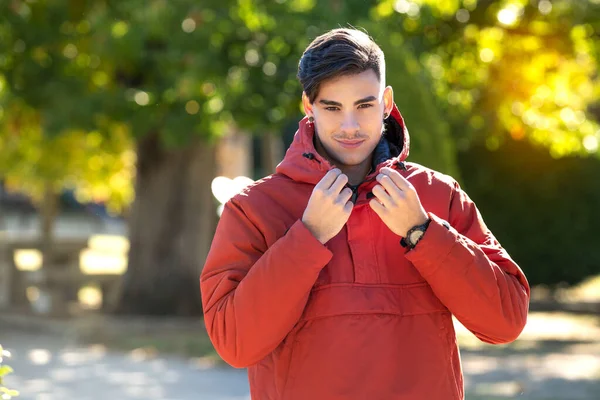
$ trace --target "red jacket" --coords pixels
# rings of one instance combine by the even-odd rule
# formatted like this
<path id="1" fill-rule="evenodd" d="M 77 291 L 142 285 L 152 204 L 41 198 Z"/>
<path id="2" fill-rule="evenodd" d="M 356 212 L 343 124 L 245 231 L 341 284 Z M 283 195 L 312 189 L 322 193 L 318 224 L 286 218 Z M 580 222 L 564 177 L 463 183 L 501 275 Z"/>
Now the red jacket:
<path id="1" fill-rule="evenodd" d="M 291 145 L 275 174 L 261 180 L 230 200 L 225 206 L 200 279 L 206 327 L 211 340 L 220 356 L 233 367 L 248 367 L 251 395 L 256 400 L 324 400 L 345 399 L 459 400 L 464 396 L 462 371 L 451 315 L 484 342 L 498 344 L 515 340 L 525 326 L 528 310 L 529 286 L 523 273 L 486 227 L 475 205 L 452 178 L 414 163 L 404 163 L 409 147 L 409 137 L 400 113 L 395 107 L 392 115 L 401 132 L 388 138 L 402 152 L 378 164 L 376 169 L 359 188 L 353 212 L 343 230 L 325 245 L 316 240 L 302 223 L 301 218 L 314 186 L 332 166 L 314 150 L 312 125 L 303 119 Z M 414 185 L 425 208 L 432 220 L 425 235 L 415 248 L 408 251 L 368 205 L 367 195 L 376 182 L 374 178 L 382 166 L 393 166 Z"/>

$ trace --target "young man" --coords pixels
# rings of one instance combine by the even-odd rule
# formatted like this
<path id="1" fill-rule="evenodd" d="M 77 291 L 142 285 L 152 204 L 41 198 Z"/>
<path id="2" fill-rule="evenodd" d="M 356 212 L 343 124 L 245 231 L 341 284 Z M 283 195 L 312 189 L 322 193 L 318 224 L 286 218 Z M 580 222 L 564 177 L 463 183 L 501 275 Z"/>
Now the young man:
<path id="1" fill-rule="evenodd" d="M 463 380 L 452 315 L 484 342 L 496 344 L 515 341 L 526 324 L 530 290 L 524 274 L 487 229 L 475 205 L 452 178 L 414 163 L 404 163 L 409 151 L 409 134 L 394 103 L 392 88 L 385 85 L 385 65 L 382 50 L 365 34 L 357 30 L 335 29 L 315 39 L 300 59 L 298 76 L 304 90 L 302 98 L 306 114 L 283 161 L 278 165 L 276 173 L 252 185 L 226 204 L 200 280 L 207 331 L 217 351 L 233 367 L 248 367 L 252 399 L 302 400 L 367 399 L 442 400 L 464 399 Z"/>

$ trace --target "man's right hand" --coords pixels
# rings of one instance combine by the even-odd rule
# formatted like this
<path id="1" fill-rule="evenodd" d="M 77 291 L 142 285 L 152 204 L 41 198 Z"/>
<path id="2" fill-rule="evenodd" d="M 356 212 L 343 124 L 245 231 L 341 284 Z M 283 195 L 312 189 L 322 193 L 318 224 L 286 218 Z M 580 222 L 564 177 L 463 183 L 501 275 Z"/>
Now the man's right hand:
<path id="1" fill-rule="evenodd" d="M 314 188 L 302 218 L 302 221 L 309 231 L 323 244 L 339 233 L 349 218 L 353 208 L 353 203 L 349 201 L 353 193 L 351 189 L 345 186 L 348 181 L 348 177 L 342 173 L 338 168 L 329 171 Z"/>

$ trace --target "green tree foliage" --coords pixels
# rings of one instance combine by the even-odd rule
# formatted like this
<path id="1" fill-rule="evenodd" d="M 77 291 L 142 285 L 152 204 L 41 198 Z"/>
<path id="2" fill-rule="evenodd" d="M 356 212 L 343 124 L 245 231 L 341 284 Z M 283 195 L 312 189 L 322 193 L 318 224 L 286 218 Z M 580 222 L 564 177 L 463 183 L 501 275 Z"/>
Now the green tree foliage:
<path id="1" fill-rule="evenodd" d="M 23 191 L 38 202 L 42 201 L 45 192 L 49 186 L 57 193 L 62 189 L 77 189 L 76 193 L 82 202 L 93 201 L 104 202 L 116 213 L 133 199 L 132 181 L 135 158 L 127 125 L 106 117 L 98 108 L 100 103 L 84 78 L 86 69 L 98 62 L 98 58 L 77 49 L 71 38 L 77 33 L 77 45 L 81 46 L 91 26 L 73 16 L 79 14 L 74 2 L 37 2 L 13 1 L 0 3 L 0 13 L 3 17 L 0 21 L 0 151 L 3 155 L 0 161 L 0 172 L 8 189 Z"/>
<path id="2" fill-rule="evenodd" d="M 401 0 L 380 2 L 374 12 L 383 21 L 394 21 L 406 45 L 415 53 L 431 75 L 440 106 L 452 127 L 452 133 L 460 152 L 458 157 L 462 183 L 481 209 L 489 226 L 510 253 L 521 264 L 532 284 L 577 283 L 586 277 L 600 272 L 596 248 L 597 234 L 594 224 L 599 218 L 597 206 L 600 196 L 595 183 L 600 175 L 597 158 L 581 156 L 598 155 L 599 129 L 598 35 L 600 31 L 600 2 L 593 0 L 578 1 L 510 0 Z"/>
<path id="3" fill-rule="evenodd" d="M 158 127 L 162 138 L 167 145 L 186 143 L 190 135 L 199 134 L 208 137 L 218 136 L 232 124 L 257 134 L 267 130 L 276 130 L 283 126 L 286 116 L 296 116 L 300 105 L 300 87 L 295 77 L 298 59 L 306 45 L 317 35 L 335 26 L 346 26 L 349 22 L 359 27 L 365 27 L 387 50 L 390 65 L 389 82 L 399 88 L 398 95 L 408 119 L 433 121 L 422 128 L 416 124 L 412 125 L 422 139 L 422 154 L 446 152 L 444 157 L 429 157 L 447 171 L 453 167 L 452 154 L 442 118 L 437 114 L 425 77 L 415 80 L 420 71 L 413 61 L 411 71 L 407 65 L 412 56 L 396 41 L 388 39 L 386 32 L 367 18 L 371 6 L 361 1 L 335 2 L 319 5 L 313 1 L 240 1 L 224 7 L 222 2 L 201 4 L 178 2 L 178 7 L 159 1 L 150 2 L 143 13 L 136 2 L 127 2 L 103 11 L 101 22 L 97 42 L 104 44 L 99 51 L 99 57 L 107 62 L 104 66 L 106 75 L 115 77 L 110 104 L 120 104 L 114 108 L 125 111 L 134 133 L 141 135 Z M 429 118 L 420 118 L 424 110 L 430 111 Z"/>
<path id="4" fill-rule="evenodd" d="M 442 108 L 453 123 L 453 131 L 460 149 L 467 149 L 473 140 L 484 141 L 489 149 L 496 149 L 507 138 L 518 140 L 526 138 L 532 142 L 547 147 L 554 158 L 575 154 L 598 153 L 600 134 L 596 109 L 600 93 L 598 74 L 598 33 L 600 29 L 600 3 L 595 0 L 570 1 L 524 0 L 410 0 L 380 2 L 379 12 L 397 21 L 411 47 L 421 54 L 421 60 L 434 78 L 436 91 Z"/>
<path id="5" fill-rule="evenodd" d="M 11 186 L 39 196 L 43 185 L 52 182 L 57 188 L 77 187 L 80 198 L 107 201 L 117 210 L 133 200 L 133 177 L 137 177 L 136 197 L 164 195 L 164 199 L 149 202 L 131 215 L 137 232 L 165 232 L 162 237 L 142 248 L 131 245 L 137 263 L 155 269 L 139 255 L 160 244 L 160 256 L 169 261 L 169 270 L 146 283 L 148 294 L 156 293 L 162 276 L 171 276 L 192 258 L 200 265 L 202 254 L 186 257 L 178 236 L 194 237 L 193 243 L 211 238 L 198 239 L 183 222 L 192 212 L 169 216 L 164 210 L 184 210 L 172 204 L 195 206 L 199 198 L 173 177 L 191 177 L 197 149 L 206 148 L 228 129 L 238 129 L 257 134 L 281 131 L 300 111 L 300 87 L 295 77 L 299 55 L 314 36 L 334 27 L 350 25 L 366 29 L 385 50 L 388 68 L 387 77 L 414 141 L 410 159 L 458 176 L 451 134 L 461 149 L 469 148 L 473 140 L 485 142 L 489 148 L 498 148 L 505 138 L 527 139 L 547 146 L 554 157 L 597 151 L 598 128 L 592 107 L 598 97 L 597 62 L 598 3 L 594 0 L 577 2 L 534 0 L 383 0 L 372 2 L 361 0 L 319 2 L 314 0 L 144 1 L 40 1 L 14 0 L 0 3 L 0 146 L 4 159 L 0 161 L 0 172 Z M 165 225 L 149 227 L 149 215 L 165 217 Z M 208 190 L 205 177 L 195 183 Z M 141 266 L 139 274 L 149 275 Z M 197 207 L 213 207 L 206 202 Z"/>
<path id="6" fill-rule="evenodd" d="M 509 141 L 494 152 L 479 145 L 461 154 L 459 159 L 462 175 L 469 190 L 469 195 L 476 201 L 484 216 L 487 224 L 510 254 L 521 266 L 532 284 L 551 284 L 564 283 L 575 284 L 589 276 L 600 273 L 600 253 L 598 249 L 597 223 L 600 219 L 600 187 L 597 183 L 600 176 L 600 161 L 595 157 L 581 158 L 573 155 L 556 160 L 543 148 L 537 148 L 525 141 Z"/>
<path id="7" fill-rule="evenodd" d="M 414 158 L 449 173 L 456 169 L 447 126 L 435 108 L 435 99 L 413 56 L 368 19 L 372 4 L 360 0 L 319 3 L 313 0 L 266 1 L 130 1 L 60 2 L 15 0 L 0 3 L 0 14 L 6 17 L 0 25 L 0 73 L 4 84 L 3 101 L 2 138 L 18 163 L 0 165 L 15 186 L 26 188 L 36 180 L 75 183 L 85 198 L 96 198 L 97 190 L 111 198 L 131 200 L 131 186 L 117 186 L 136 175 L 136 201 L 131 212 L 132 244 L 125 288 L 130 303 L 139 302 L 138 312 L 165 313 L 170 308 L 191 310 L 189 303 L 195 296 L 176 282 L 191 282 L 203 255 L 190 252 L 190 247 L 207 248 L 197 242 L 211 241 L 205 228 L 202 235 L 185 226 L 195 209 L 213 207 L 201 195 L 188 188 L 187 177 L 199 177 L 193 182 L 206 192 L 212 176 L 202 177 L 193 170 L 201 167 L 209 176 L 212 171 L 194 161 L 197 157 L 209 157 L 204 148 L 230 128 L 256 133 L 279 132 L 290 117 L 297 118 L 300 108 L 300 88 L 295 76 L 299 57 L 308 43 L 317 35 L 336 26 L 365 25 L 389 52 L 390 80 L 414 137 Z M 157 292 L 163 293 L 161 299 L 173 305 L 163 307 L 154 301 Z M 184 247 L 177 238 L 183 234 L 190 241 Z M 52 155 L 61 154 L 64 162 L 53 162 Z M 177 297 L 189 299 L 177 307 Z M 165 219 L 160 225 L 150 215 Z M 132 160 L 137 160 L 135 172 L 131 170 Z M 27 129 L 17 123 L 26 120 Z M 167 289 L 169 276 L 173 290 Z"/>
<path id="8" fill-rule="evenodd" d="M 152 1 L 148 2 L 34 2 L 17 0 L 2 3 L 2 14 L 8 16 L 0 26 L 1 44 L 2 131 L 8 142 L 2 144 L 6 154 L 14 154 L 22 163 L 11 163 L 2 169 L 35 195 L 32 178 L 58 180 L 84 188 L 83 198 L 105 198 L 108 192 L 116 194 L 115 202 L 131 200 L 131 191 L 124 184 L 131 175 L 130 143 L 124 138 L 129 131 L 136 139 L 155 131 L 167 147 L 187 144 L 194 137 L 215 138 L 233 124 L 255 133 L 280 128 L 287 115 L 297 115 L 300 89 L 295 77 L 299 55 L 312 38 L 327 29 L 350 22 L 366 27 L 382 44 L 388 55 L 390 83 L 398 88 L 397 97 L 419 140 L 423 140 L 422 153 L 441 153 L 426 151 L 449 141 L 443 138 L 447 129 L 439 116 L 431 118 L 436 112 L 424 77 L 414 80 L 420 71 L 413 59 L 410 73 L 405 65 L 412 56 L 403 49 L 400 35 L 389 38 L 385 31 L 368 20 L 369 5 L 358 1 L 317 6 L 313 1 L 254 2 L 241 0 L 237 2 Z M 59 163 L 48 170 L 45 161 L 33 170 L 27 167 L 37 160 L 56 155 L 56 141 L 39 138 L 67 132 L 73 139 L 61 139 L 60 145 L 82 150 L 72 155 L 67 151 L 63 160 L 74 157 L 90 163 Z M 445 150 L 443 170 L 452 168 L 451 150 Z M 91 134 L 90 146 L 80 146 L 86 134 Z M 432 121 L 431 126 L 421 128 L 417 120 Z M 90 196 L 93 187 L 101 195 Z M 419 115 L 427 109 L 429 118 Z M 431 157 L 435 164 L 441 158 Z"/>

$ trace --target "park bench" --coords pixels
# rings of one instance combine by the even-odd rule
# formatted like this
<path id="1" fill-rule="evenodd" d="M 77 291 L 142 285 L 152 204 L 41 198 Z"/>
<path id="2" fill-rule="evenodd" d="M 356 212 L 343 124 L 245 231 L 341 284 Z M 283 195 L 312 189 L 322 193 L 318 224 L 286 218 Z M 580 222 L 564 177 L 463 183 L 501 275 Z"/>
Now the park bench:
<path id="1" fill-rule="evenodd" d="M 51 259 L 43 260 L 41 242 L 32 238 L 10 238 L 0 235 L 0 309 L 8 309 L 30 311 L 37 313 L 57 315 L 67 315 L 82 309 L 98 307 L 99 300 L 103 309 L 108 308 L 114 300 L 121 276 L 125 272 L 128 247 L 126 239 L 113 236 L 92 236 L 86 239 L 56 239 L 52 247 Z M 81 288 L 87 288 L 88 297 L 92 296 L 92 301 L 82 303 Z"/>

